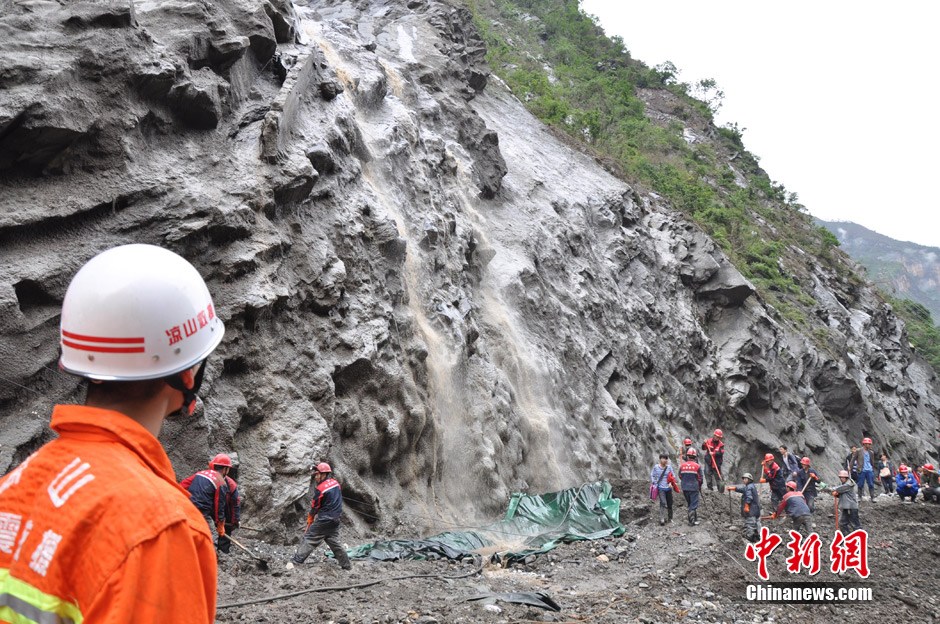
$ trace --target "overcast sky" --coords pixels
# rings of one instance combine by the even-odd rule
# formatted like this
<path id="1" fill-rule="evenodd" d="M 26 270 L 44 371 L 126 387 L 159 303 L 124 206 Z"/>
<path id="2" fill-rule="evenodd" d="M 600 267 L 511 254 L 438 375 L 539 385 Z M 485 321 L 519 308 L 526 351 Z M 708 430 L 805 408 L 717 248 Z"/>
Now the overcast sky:
<path id="1" fill-rule="evenodd" d="M 703 78 L 714 78 L 726 95 L 717 119 L 720 125 L 733 121 L 743 128 L 745 146 L 758 157 L 771 179 L 784 184 L 814 216 L 828 220 L 849 220 L 893 238 L 940 247 L 940 121 L 936 120 L 940 97 L 940 2 L 903 0 L 896 3 L 839 0 L 790 2 L 661 0 L 641 2 L 613 0 L 582 0 L 582 9 L 597 16 L 608 35 L 621 35 L 632 56 L 652 66 L 670 59 L 681 71 L 679 80 L 690 83 Z"/>

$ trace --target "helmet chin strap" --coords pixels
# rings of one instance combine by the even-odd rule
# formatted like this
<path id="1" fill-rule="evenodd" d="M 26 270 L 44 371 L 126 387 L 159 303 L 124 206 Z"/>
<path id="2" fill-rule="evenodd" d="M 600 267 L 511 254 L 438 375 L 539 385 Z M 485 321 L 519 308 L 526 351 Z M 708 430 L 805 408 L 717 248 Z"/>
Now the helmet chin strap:
<path id="1" fill-rule="evenodd" d="M 195 375 L 188 369 L 179 373 L 164 378 L 164 381 L 171 387 L 179 391 L 183 394 L 183 404 L 179 411 L 179 416 L 185 416 L 190 415 L 194 412 L 196 403 L 197 395 L 201 387 L 203 381 L 205 368 L 205 363 L 201 362 Z"/>

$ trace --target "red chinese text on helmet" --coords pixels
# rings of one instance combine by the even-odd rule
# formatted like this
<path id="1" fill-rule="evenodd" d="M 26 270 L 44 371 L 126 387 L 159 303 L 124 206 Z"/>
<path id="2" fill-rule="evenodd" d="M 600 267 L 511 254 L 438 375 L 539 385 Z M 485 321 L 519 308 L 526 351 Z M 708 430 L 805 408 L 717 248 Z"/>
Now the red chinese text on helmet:
<path id="1" fill-rule="evenodd" d="M 93 379 L 123 381 L 157 379 L 188 370 L 204 360 L 220 343 L 224 334 L 224 326 L 216 314 L 210 294 L 203 279 L 189 262 L 171 251 L 151 245 L 131 244 L 106 250 L 88 261 L 72 279 L 63 301 L 60 328 L 62 352 L 60 363 L 66 372 Z"/>

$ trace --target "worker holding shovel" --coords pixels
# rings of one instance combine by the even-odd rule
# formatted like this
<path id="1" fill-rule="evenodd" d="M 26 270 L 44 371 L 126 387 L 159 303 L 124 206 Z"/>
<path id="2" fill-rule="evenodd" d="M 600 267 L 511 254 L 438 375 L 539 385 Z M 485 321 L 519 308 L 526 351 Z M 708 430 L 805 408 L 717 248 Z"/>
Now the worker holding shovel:
<path id="1" fill-rule="evenodd" d="M 721 466 L 723 459 L 724 450 L 723 435 L 721 429 L 716 429 L 712 437 L 704 441 L 701 448 L 707 452 L 708 457 L 704 464 L 706 482 L 709 490 L 712 491 L 717 487 L 720 492 L 722 488 Z"/>
<path id="2" fill-rule="evenodd" d="M 818 494 L 817 487 L 817 483 L 819 479 L 817 472 L 810 466 L 811 460 L 807 457 L 803 457 L 800 461 L 801 467 L 797 474 L 797 484 L 804 497 L 811 512 L 815 513 L 815 500 Z"/>

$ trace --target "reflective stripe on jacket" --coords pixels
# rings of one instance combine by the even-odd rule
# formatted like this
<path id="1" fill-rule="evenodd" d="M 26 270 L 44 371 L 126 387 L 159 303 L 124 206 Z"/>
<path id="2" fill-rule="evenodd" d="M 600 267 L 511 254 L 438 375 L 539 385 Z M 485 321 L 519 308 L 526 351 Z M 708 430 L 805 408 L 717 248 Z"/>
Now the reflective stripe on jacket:
<path id="1" fill-rule="evenodd" d="M 229 489 L 223 476 L 215 470 L 207 469 L 198 472 L 182 481 L 181 485 L 188 490 L 192 502 L 204 516 L 209 516 L 215 523 L 227 521 L 226 502 L 229 495 Z"/>
<path id="2" fill-rule="evenodd" d="M 342 514 L 342 497 L 340 484 L 334 478 L 329 478 L 317 485 L 311 503 L 310 516 L 322 521 L 339 519 Z"/>
<path id="3" fill-rule="evenodd" d="M 51 426 L 60 436 L 44 446 L 0 480 L 0 617 L 1 621 L 55 623 L 133 622 L 139 624 L 163 622 L 212 623 L 215 614 L 217 569 L 213 544 L 206 523 L 176 483 L 171 463 L 159 441 L 138 423 L 118 412 L 81 406 L 55 406 Z"/>
<path id="4" fill-rule="evenodd" d="M 680 478 L 682 491 L 699 491 L 703 482 L 703 474 L 701 466 L 695 460 L 690 460 L 680 464 Z"/>

